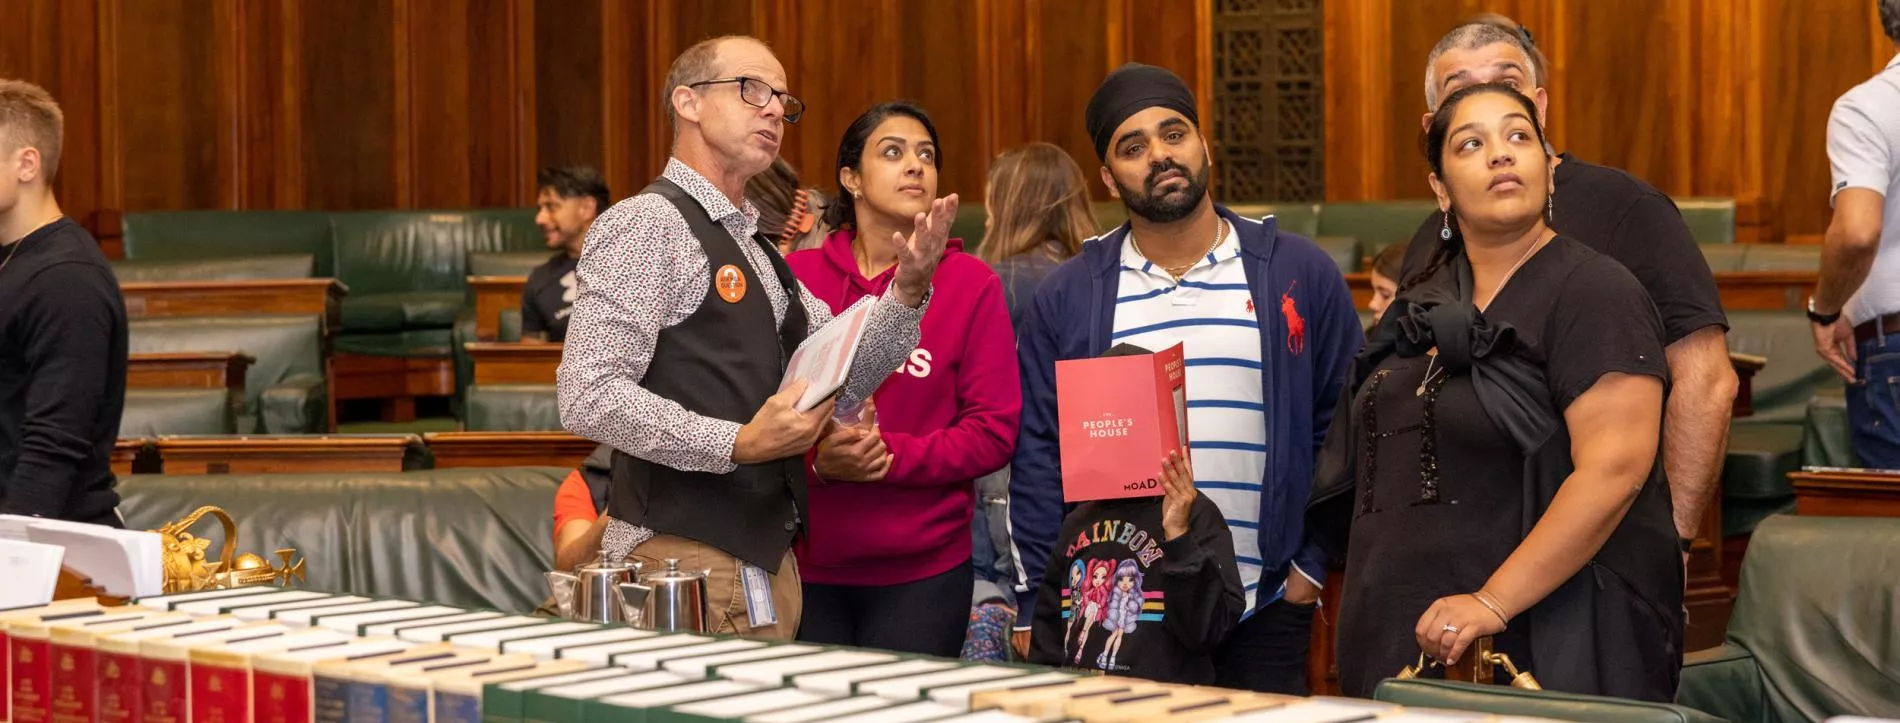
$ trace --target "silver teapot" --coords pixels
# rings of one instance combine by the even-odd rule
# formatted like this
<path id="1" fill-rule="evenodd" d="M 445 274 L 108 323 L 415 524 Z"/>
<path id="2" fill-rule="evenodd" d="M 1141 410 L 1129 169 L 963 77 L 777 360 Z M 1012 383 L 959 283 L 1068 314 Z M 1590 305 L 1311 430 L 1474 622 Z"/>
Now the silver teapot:
<path id="1" fill-rule="evenodd" d="M 683 571 L 678 569 L 678 559 L 667 559 L 668 569 L 641 576 L 639 562 L 610 562 L 603 550 L 601 559 L 580 567 L 573 573 L 551 571 L 546 574 L 560 615 L 570 619 L 600 623 L 624 622 L 635 627 L 665 632 L 680 631 L 705 632 L 707 617 L 705 587 L 710 571 Z"/>

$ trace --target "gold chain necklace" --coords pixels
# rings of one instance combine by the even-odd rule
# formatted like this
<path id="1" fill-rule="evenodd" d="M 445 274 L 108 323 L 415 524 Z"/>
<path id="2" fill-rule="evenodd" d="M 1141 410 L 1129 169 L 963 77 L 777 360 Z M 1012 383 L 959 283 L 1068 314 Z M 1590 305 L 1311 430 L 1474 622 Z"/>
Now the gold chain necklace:
<path id="1" fill-rule="evenodd" d="M 1227 234 L 1225 230 L 1226 224 L 1225 219 L 1217 218 L 1216 233 L 1208 248 L 1188 262 L 1174 266 L 1167 266 L 1156 264 L 1177 281 L 1188 271 L 1203 258 L 1212 253 L 1220 244 Z M 1141 249 L 1132 231 L 1128 238 L 1136 253 L 1152 263 L 1153 259 L 1147 256 Z"/>
<path id="2" fill-rule="evenodd" d="M 1544 241 L 1540 239 L 1533 243 L 1514 265 L 1510 268 L 1490 295 L 1486 302 L 1486 308 L 1493 301 L 1515 274 L 1534 253 L 1543 245 Z M 1433 380 L 1434 375 L 1433 371 L 1437 354 L 1432 352 L 1428 357 L 1428 364 L 1425 376 L 1415 391 L 1415 396 L 1422 396 L 1425 392 L 1427 387 Z M 1446 371 L 1439 368 L 1440 372 Z"/>

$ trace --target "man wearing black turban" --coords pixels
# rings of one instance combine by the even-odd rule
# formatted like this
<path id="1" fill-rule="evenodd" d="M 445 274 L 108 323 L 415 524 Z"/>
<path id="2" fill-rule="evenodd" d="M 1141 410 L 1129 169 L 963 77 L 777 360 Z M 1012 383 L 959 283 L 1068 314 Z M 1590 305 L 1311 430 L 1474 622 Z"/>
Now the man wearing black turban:
<path id="1" fill-rule="evenodd" d="M 1318 449 L 1346 370 L 1364 338 L 1347 288 L 1335 263 L 1310 240 L 1279 229 L 1275 218 L 1246 219 L 1213 202 L 1208 193 L 1212 164 L 1192 93 L 1175 73 L 1132 62 L 1110 73 L 1088 104 L 1085 121 L 1100 161 L 1101 180 L 1128 211 L 1128 223 L 1088 244 L 1043 281 L 1018 333 L 1025 394 L 1022 422 L 1011 477 L 1011 526 L 1022 574 L 1017 589 L 1026 621 L 1037 604 L 1060 605 L 1060 601 L 1034 599 L 1062 521 L 1063 506 L 1054 376 L 1056 361 L 1096 357 L 1117 342 L 1162 350 L 1181 343 L 1187 360 L 1186 402 L 1192 466 L 1199 492 L 1216 502 L 1232 532 L 1234 550 L 1190 550 L 1162 543 L 1162 553 L 1238 569 L 1245 598 L 1229 600 L 1216 589 L 1189 601 L 1146 598 L 1141 621 L 1156 613 L 1167 623 L 1127 629 L 1112 656 L 1094 648 L 1109 636 L 1091 636 L 1070 659 L 1126 675 L 1113 661 L 1138 658 L 1144 635 L 1166 635 L 1166 628 L 1187 625 L 1222 643 L 1214 653 L 1218 686 L 1304 695 L 1307 640 L 1325 572 L 1320 551 L 1303 535 L 1302 514 Z M 1067 584 L 1067 569 L 1050 570 Z"/>

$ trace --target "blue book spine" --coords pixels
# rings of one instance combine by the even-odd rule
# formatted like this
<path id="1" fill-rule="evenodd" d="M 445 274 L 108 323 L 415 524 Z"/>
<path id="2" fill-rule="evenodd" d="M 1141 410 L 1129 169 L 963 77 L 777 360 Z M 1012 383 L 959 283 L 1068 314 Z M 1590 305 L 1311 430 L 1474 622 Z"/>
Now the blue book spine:
<path id="1" fill-rule="evenodd" d="M 386 723 L 429 723 L 429 692 L 427 688 L 387 685 Z"/>
<path id="2" fill-rule="evenodd" d="M 387 723 L 388 686 L 383 682 L 371 683 L 351 681 L 348 686 L 348 703 L 345 723 Z"/>
<path id="3" fill-rule="evenodd" d="M 482 703 L 480 695 L 470 695 L 437 691 L 433 693 L 434 723 L 482 723 Z"/>
<path id="4" fill-rule="evenodd" d="M 315 716 L 315 723 L 345 723 L 347 717 L 348 695 L 348 681 L 330 676 L 316 675 L 313 679 L 313 696 Z"/>

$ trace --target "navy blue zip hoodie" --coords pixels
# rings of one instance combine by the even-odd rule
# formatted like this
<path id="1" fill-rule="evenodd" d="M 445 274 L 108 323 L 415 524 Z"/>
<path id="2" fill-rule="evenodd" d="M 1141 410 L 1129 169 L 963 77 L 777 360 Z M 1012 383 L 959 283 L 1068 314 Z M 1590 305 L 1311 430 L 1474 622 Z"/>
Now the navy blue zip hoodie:
<path id="1" fill-rule="evenodd" d="M 1261 332 L 1264 393 L 1269 456 L 1262 484 L 1259 539 L 1263 576 L 1256 609 L 1277 600 L 1277 585 L 1288 573 L 1290 560 L 1323 581 L 1325 556 L 1303 535 L 1303 515 L 1316 461 L 1346 371 L 1364 339 L 1350 292 L 1335 262 L 1309 239 L 1279 230 L 1273 216 L 1255 222 L 1216 204 L 1215 210 L 1236 228 Z M 1017 338 L 1023 385 L 1023 410 L 1010 481 L 1010 520 L 1018 567 L 1019 610 L 1030 610 L 1065 513 L 1061 485 L 1054 365 L 1056 361 L 1097 357 L 1110 346 L 1118 281 L 1118 263 L 1130 225 L 1084 243 L 1081 254 L 1063 263 L 1040 285 Z M 1280 291 L 1290 289 L 1291 302 L 1304 322 L 1304 344 L 1297 353 L 1291 350 Z"/>

